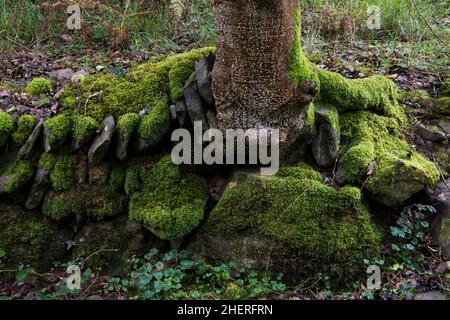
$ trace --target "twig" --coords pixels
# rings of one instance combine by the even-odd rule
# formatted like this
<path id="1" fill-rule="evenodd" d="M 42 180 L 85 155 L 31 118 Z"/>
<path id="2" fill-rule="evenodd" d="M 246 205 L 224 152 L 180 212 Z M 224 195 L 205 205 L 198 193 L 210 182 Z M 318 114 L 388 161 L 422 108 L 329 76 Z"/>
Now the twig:
<path id="1" fill-rule="evenodd" d="M 415 0 L 411 0 L 411 1 L 413 5 L 420 17 L 429 29 L 439 41 L 449 48 L 450 48 L 450 45 L 448 44 L 442 39 L 440 37 L 431 26 L 422 14 L 416 4 Z"/>

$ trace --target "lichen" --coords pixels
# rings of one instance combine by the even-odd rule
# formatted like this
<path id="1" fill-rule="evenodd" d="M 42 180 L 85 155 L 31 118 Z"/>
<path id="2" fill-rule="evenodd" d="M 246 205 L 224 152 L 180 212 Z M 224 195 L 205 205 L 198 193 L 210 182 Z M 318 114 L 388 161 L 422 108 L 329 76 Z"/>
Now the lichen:
<path id="1" fill-rule="evenodd" d="M 157 165 L 152 168 L 150 175 L 154 179 L 148 179 L 149 183 L 144 187 L 143 191 L 132 194 L 129 207 L 129 217 L 145 225 L 159 238 L 165 240 L 169 240 L 181 238 L 192 231 L 197 227 L 204 216 L 204 210 L 208 196 L 208 192 L 205 181 L 200 177 L 190 174 L 182 175 L 178 166 L 174 165 L 171 161 L 170 155 L 162 159 Z"/>
<path id="2" fill-rule="evenodd" d="M 11 116 L 7 112 L 1 111 L 0 112 L 0 147 L 4 145 L 7 141 L 9 137 L 14 130 L 15 129 L 15 125 L 13 120 Z"/>
<path id="3" fill-rule="evenodd" d="M 34 78 L 26 87 L 24 91 L 26 93 L 30 96 L 35 96 L 43 94 L 50 93 L 53 89 L 54 85 L 52 81 L 48 79 L 44 78 Z"/>
<path id="4" fill-rule="evenodd" d="M 45 120 L 44 125 L 50 129 L 50 135 L 48 139 L 49 143 L 53 144 L 63 140 L 68 136 L 71 130 L 72 122 L 70 117 L 66 114 L 61 114 L 54 117 Z"/>
<path id="5" fill-rule="evenodd" d="M 52 171 L 51 172 L 50 177 L 52 188 L 56 191 L 64 191 L 70 189 L 74 182 L 74 177 L 73 164 L 74 156 L 70 155 L 60 155 L 57 160 Z"/>
<path id="6" fill-rule="evenodd" d="M 23 115 L 19 118 L 18 123 L 18 125 L 16 131 L 12 134 L 12 138 L 14 142 L 20 146 L 24 144 L 32 133 L 37 121 L 36 120 L 33 116 L 29 115 Z"/>
<path id="7" fill-rule="evenodd" d="M 120 137 L 123 137 L 130 134 L 134 132 L 138 126 L 140 120 L 138 114 L 134 113 L 127 113 L 121 116 L 120 115 L 118 122 L 117 127 L 116 129 Z"/>

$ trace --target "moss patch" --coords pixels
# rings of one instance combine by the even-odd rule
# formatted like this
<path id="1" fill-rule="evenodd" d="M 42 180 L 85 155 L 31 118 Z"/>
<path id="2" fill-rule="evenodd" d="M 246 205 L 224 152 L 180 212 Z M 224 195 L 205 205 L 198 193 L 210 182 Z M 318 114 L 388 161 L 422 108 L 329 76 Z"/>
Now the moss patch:
<path id="1" fill-rule="evenodd" d="M 151 139 L 162 134 L 169 125 L 170 125 L 171 119 L 168 106 L 168 99 L 169 98 L 165 97 L 160 100 L 149 114 L 145 116 L 140 123 L 138 128 L 138 132 L 141 137 L 146 140 Z"/>
<path id="2" fill-rule="evenodd" d="M 52 91 L 54 86 L 52 81 L 48 79 L 44 78 L 34 78 L 26 87 L 24 91 L 26 93 L 30 96 L 34 96 L 49 93 Z"/>
<path id="3" fill-rule="evenodd" d="M 140 120 L 138 114 L 134 113 L 128 113 L 119 117 L 118 123 L 116 129 L 120 137 L 123 137 L 132 133 L 133 133 L 138 126 Z"/>
<path id="4" fill-rule="evenodd" d="M 94 118 L 87 116 L 73 116 L 73 126 L 72 137 L 76 140 L 78 145 L 81 146 L 87 143 L 91 139 L 94 134 L 100 130 L 100 126 L 98 122 Z"/>
<path id="5" fill-rule="evenodd" d="M 19 118 L 18 123 L 18 125 L 17 130 L 13 133 L 12 138 L 15 143 L 21 146 L 25 143 L 33 131 L 34 128 L 37 122 L 35 118 L 33 116 L 29 115 L 23 115 Z"/>
<path id="6" fill-rule="evenodd" d="M 52 188 L 56 191 L 62 191 L 70 189 L 74 182 L 74 173 L 73 166 L 74 156 L 70 155 L 60 155 L 57 160 L 52 171 L 51 172 L 50 177 Z"/>
<path id="7" fill-rule="evenodd" d="M 15 125 L 13 120 L 11 116 L 7 113 L 3 111 L 0 111 L 0 146 L 3 146 L 7 141 L 9 137 L 14 130 L 15 129 Z"/>
<path id="8" fill-rule="evenodd" d="M 302 273 L 312 275 L 325 270 L 336 277 L 343 277 L 360 266 L 364 258 L 377 255 L 380 247 L 380 235 L 371 221 L 368 211 L 361 201 L 361 193 L 357 188 L 348 187 L 337 190 L 309 178 L 312 174 L 306 170 L 303 175 L 295 172 L 293 176 L 281 177 L 265 177 L 244 173 L 237 173 L 210 216 L 203 232 L 208 235 L 221 237 L 228 239 L 241 235 L 249 235 L 263 239 L 279 248 L 284 248 L 285 252 L 274 252 L 275 255 L 284 255 L 284 259 L 304 261 Z M 270 253 L 271 248 L 260 248 Z"/>
<path id="9" fill-rule="evenodd" d="M 67 138 L 71 130 L 72 123 L 71 118 L 65 114 L 61 114 L 46 120 L 44 123 L 50 130 L 50 135 L 48 139 L 49 143 L 52 144 L 57 143 Z"/>
<path id="10" fill-rule="evenodd" d="M 189 174 L 183 175 L 178 167 L 171 162 L 170 155 L 162 159 L 151 171 L 143 191 L 132 194 L 129 209 L 129 214 L 130 218 L 142 223 L 151 229 L 154 234 L 161 239 L 166 240 L 178 239 L 191 232 L 196 227 L 197 227 L 204 216 L 204 210 L 208 197 L 208 193 L 205 181 L 201 178 L 197 176 Z"/>
<path id="11" fill-rule="evenodd" d="M 161 98 L 167 96 L 171 96 L 171 89 L 169 77 L 170 70 L 177 64 L 179 69 L 185 62 L 189 61 L 193 63 L 204 56 L 208 52 L 216 50 L 213 48 L 204 48 L 160 59 L 153 60 L 145 64 L 140 65 L 123 77 L 118 77 L 108 74 L 97 75 L 88 77 L 78 84 L 70 84 L 65 87 L 65 91 L 61 98 L 65 102 L 66 108 L 72 110 L 77 113 L 90 116 L 101 122 L 106 116 L 111 115 L 117 119 L 122 115 L 130 112 L 135 113 L 147 108 L 156 105 Z M 172 76 L 174 92 L 176 93 L 176 89 L 180 87 L 174 83 L 181 83 L 183 77 L 174 70 Z M 75 104 L 80 107 L 75 110 L 74 108 Z"/>

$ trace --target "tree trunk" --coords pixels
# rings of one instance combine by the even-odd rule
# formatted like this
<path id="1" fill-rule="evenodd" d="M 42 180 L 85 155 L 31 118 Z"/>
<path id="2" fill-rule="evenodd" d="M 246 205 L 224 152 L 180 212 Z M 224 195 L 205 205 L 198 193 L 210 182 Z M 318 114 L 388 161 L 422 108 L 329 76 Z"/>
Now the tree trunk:
<path id="1" fill-rule="evenodd" d="M 273 128 L 280 129 L 280 143 L 288 145 L 306 133 L 306 108 L 312 100 L 317 92 L 314 74 L 307 60 L 303 55 L 300 43 L 300 12 L 298 0 L 215 0 L 213 5 L 217 32 L 217 55 L 212 77 L 212 82 L 220 129 L 229 129 Z"/>

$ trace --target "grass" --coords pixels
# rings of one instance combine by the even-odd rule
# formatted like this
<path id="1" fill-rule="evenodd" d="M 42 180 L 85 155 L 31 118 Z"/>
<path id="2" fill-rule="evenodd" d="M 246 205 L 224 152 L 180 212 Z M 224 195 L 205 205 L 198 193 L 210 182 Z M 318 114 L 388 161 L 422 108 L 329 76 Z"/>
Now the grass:
<path id="1" fill-rule="evenodd" d="M 0 0 L 0 51 L 9 50 L 24 46 L 29 48 L 55 42 L 59 45 L 63 45 L 59 37 L 66 34 L 71 37 L 70 45 L 93 47 L 107 47 L 112 49 L 145 50 L 160 53 L 181 51 L 187 48 L 215 45 L 214 21 L 211 6 L 211 0 L 186 0 L 184 10 L 176 17 L 170 8 L 168 0 L 146 1 L 129 0 L 97 1 L 80 0 L 82 11 L 82 29 L 78 31 L 67 30 L 66 23 L 67 15 L 65 11 L 70 1 L 18 0 Z M 383 40 L 416 41 L 429 40 L 437 36 L 443 40 L 448 39 L 448 27 L 446 21 L 450 7 L 450 2 L 443 0 L 301 0 L 303 7 L 304 38 L 314 38 L 344 40 Z M 378 5 L 381 10 L 381 30 L 368 30 L 366 25 L 368 17 L 367 10 L 368 5 Z"/>
<path id="2" fill-rule="evenodd" d="M 23 46 L 30 47 L 50 42 L 61 42 L 60 37 L 65 34 L 70 36 L 72 45 L 108 47 L 112 49 L 145 49 L 160 52 L 179 51 L 188 44 L 197 47 L 215 44 L 214 25 L 212 15 L 208 0 L 189 0 L 190 5 L 186 9 L 181 17 L 174 18 L 168 6 L 168 1 L 138 1 L 134 0 L 122 1 L 94 1 L 98 5 L 92 6 L 92 1 L 83 0 L 79 1 L 82 13 L 82 30 L 68 30 L 66 26 L 66 20 L 68 16 L 65 12 L 70 1 L 50 1 L 48 5 L 44 0 L 33 1 L 29 0 L 14 1 L 10 0 L 0 0 L 0 51 L 8 50 Z"/>

